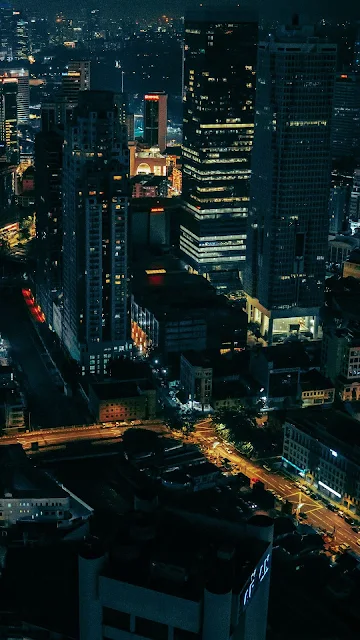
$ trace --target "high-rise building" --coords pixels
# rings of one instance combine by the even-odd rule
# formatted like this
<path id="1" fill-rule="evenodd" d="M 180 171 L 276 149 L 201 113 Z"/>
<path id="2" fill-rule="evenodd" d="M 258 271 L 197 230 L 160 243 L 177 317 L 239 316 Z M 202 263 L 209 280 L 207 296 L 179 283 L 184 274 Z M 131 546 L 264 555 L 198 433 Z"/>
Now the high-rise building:
<path id="1" fill-rule="evenodd" d="M 332 173 L 330 194 L 329 203 L 329 233 L 340 234 L 349 230 L 349 206 L 352 180 L 352 176 L 347 174 L 347 172 L 333 171 Z"/>
<path id="2" fill-rule="evenodd" d="M 249 203 L 250 159 L 253 139 L 256 51 L 258 36 L 258 25 L 256 16 L 251 12 L 235 9 L 231 10 L 206 10 L 190 12 L 185 19 L 183 147 L 183 196 L 184 206 L 180 235 L 180 248 L 185 261 L 194 271 L 208 277 L 219 290 L 240 289 L 239 277 L 245 264 L 246 224 Z"/>
<path id="3" fill-rule="evenodd" d="M 29 47 L 29 39 L 28 22 L 20 11 L 16 10 L 17 11 L 13 11 L 13 60 L 26 60 L 28 57 L 30 52 Z"/>
<path id="4" fill-rule="evenodd" d="M 144 141 L 149 147 L 158 146 L 160 151 L 164 151 L 166 147 L 167 127 L 167 95 L 163 92 L 153 92 L 145 95 L 144 100 Z"/>
<path id="5" fill-rule="evenodd" d="M 10 78 L 15 80 L 18 84 L 17 111 L 17 118 L 18 124 L 28 124 L 29 118 L 29 71 L 27 65 L 17 62 L 9 64 L 2 63 L 0 66 L 0 80 L 3 78 Z"/>
<path id="6" fill-rule="evenodd" d="M 63 180 L 63 210 L 64 232 L 63 259 L 63 319 L 62 338 L 64 346 L 74 360 L 82 366 L 82 373 L 104 373 L 108 360 L 128 348 L 127 267 L 128 183 L 129 163 L 126 128 L 119 123 L 114 94 L 103 91 L 85 91 L 79 93 L 79 103 L 72 123 L 66 127 L 64 147 Z"/>
<path id="7" fill-rule="evenodd" d="M 88 60 L 71 60 L 68 65 L 68 72 L 80 72 L 80 90 L 82 91 L 86 90 L 90 90 L 91 86 L 91 62 Z"/>
<path id="8" fill-rule="evenodd" d="M 311 27 L 294 26 L 283 27 L 258 46 L 256 110 L 251 191 L 251 202 L 248 231 L 247 260 L 244 287 L 248 297 L 248 318 L 260 324 L 260 332 L 270 344 L 280 341 L 292 333 L 309 337 L 317 336 L 318 313 L 323 300 L 329 224 L 328 207 L 331 171 L 331 126 L 337 46 L 315 38 Z"/>
<path id="9" fill-rule="evenodd" d="M 334 106 L 332 136 L 332 153 L 334 158 L 341 159 L 348 159 L 352 157 L 356 160 L 360 160 L 360 74 L 356 73 L 343 73 L 337 75 L 335 84 L 334 95 Z"/>
<path id="10" fill-rule="evenodd" d="M 18 91 L 18 83 L 16 79 L 0 77 L 0 154 L 4 160 L 13 164 L 17 164 L 19 160 L 18 125 L 18 113 L 17 109 Z"/>
<path id="11" fill-rule="evenodd" d="M 0 61 L 11 61 L 13 56 L 12 57 L 13 34 L 13 10 L 11 6 L 7 1 L 3 1 L 0 6 Z"/>
<path id="12" fill-rule="evenodd" d="M 69 61 L 68 70 L 62 74 L 62 93 L 68 100 L 77 101 L 79 91 L 90 90 L 90 61 L 80 60 L 78 61 Z"/>
<path id="13" fill-rule="evenodd" d="M 352 189 L 351 189 L 349 209 L 349 216 L 352 221 L 357 222 L 360 220 L 360 169 L 356 169 L 354 172 L 353 177 Z"/>

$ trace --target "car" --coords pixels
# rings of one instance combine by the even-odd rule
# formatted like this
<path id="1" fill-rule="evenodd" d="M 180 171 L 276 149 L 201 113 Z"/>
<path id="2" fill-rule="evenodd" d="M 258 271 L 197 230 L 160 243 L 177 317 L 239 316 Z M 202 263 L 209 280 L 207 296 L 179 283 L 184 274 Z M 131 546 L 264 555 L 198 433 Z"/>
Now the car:
<path id="1" fill-rule="evenodd" d="M 308 517 L 307 513 L 302 511 L 300 511 L 299 516 L 299 518 L 303 519 L 307 519 Z"/>
<path id="2" fill-rule="evenodd" d="M 356 532 L 354 533 L 359 533 L 360 531 L 360 526 L 356 525 L 351 527 L 352 529 L 352 531 Z"/>
<path id="3" fill-rule="evenodd" d="M 360 546 L 360 539 L 357 539 L 356 542 L 357 545 Z"/>
<path id="4" fill-rule="evenodd" d="M 337 507 L 334 507 L 336 506 L 330 503 L 328 503 L 327 506 L 328 509 L 333 512 L 337 512 Z"/>
<path id="5" fill-rule="evenodd" d="M 339 511 L 338 509 L 337 514 L 340 518 L 344 518 L 344 512 L 340 510 Z"/>
<path id="6" fill-rule="evenodd" d="M 355 525 L 355 521 L 349 516 L 345 516 L 344 518 L 345 522 L 346 522 L 351 526 Z"/>
<path id="7" fill-rule="evenodd" d="M 317 501 L 318 499 L 319 501 L 319 498 L 317 494 L 313 492 L 309 492 L 311 493 L 309 494 L 312 499 Z"/>
<path id="8" fill-rule="evenodd" d="M 305 487 L 304 489 L 303 487 L 303 491 L 306 495 L 310 496 L 311 494 L 311 490 Z"/>
<path id="9" fill-rule="evenodd" d="M 343 552 L 348 551 L 350 549 L 350 545 L 349 544 L 344 542 L 339 545 L 339 550 Z"/>
<path id="10" fill-rule="evenodd" d="M 270 466 L 266 464 L 261 465 L 263 466 L 263 467 L 266 471 L 271 472 L 272 470 Z"/>

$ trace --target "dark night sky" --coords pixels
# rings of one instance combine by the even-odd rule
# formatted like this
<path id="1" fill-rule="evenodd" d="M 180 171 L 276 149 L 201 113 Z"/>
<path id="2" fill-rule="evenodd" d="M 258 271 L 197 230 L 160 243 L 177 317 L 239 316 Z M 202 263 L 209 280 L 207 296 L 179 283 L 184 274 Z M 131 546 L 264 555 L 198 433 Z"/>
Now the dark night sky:
<path id="1" fill-rule="evenodd" d="M 183 15 L 186 8 L 194 8 L 200 4 L 192 0 L 154 0 L 150 2 L 146 0 L 111 0 L 100 0 L 96 2 L 92 0 L 80 0 L 76 3 L 70 0 L 35 0 L 33 7 L 37 13 L 42 10 L 46 13 L 55 12 L 62 10 L 73 16 L 77 15 L 74 7 L 87 6 L 91 8 L 101 8 L 114 15 L 122 15 L 137 18 L 164 14 L 178 16 Z M 356 17 L 360 19 L 360 4 L 358 0 L 248 0 L 240 4 L 245 6 L 262 7 L 268 17 L 281 19 L 281 15 L 290 15 L 295 11 L 301 14 L 316 18 L 321 17 L 335 16 L 339 18 Z M 231 3 L 227 0 L 204 0 L 202 5 L 226 6 L 239 4 L 235 0 Z M 27 0 L 14 0 L 15 5 L 30 10 Z"/>

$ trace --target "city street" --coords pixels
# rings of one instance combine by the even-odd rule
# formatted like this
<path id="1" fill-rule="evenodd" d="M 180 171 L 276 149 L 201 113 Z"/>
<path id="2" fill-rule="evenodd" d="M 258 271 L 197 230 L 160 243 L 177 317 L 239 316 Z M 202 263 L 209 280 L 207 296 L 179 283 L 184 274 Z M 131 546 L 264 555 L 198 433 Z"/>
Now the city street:
<path id="1" fill-rule="evenodd" d="M 73 442 L 86 441 L 100 441 L 98 440 L 109 441 L 121 437 L 126 429 L 130 428 L 131 425 L 124 427 L 117 427 L 113 426 L 105 427 L 97 424 L 88 426 L 76 426 L 36 431 L 14 435 L 3 436 L 0 440 L 0 446 L 20 443 L 25 450 L 30 450 L 32 442 L 38 442 L 40 450 L 54 446 Z M 154 431 L 165 435 L 169 435 L 169 431 L 161 424 L 156 422 L 149 422 L 139 427 Z"/>
<path id="2" fill-rule="evenodd" d="M 356 553 L 360 553 L 360 547 L 356 542 L 360 537 L 360 533 L 355 533 L 347 523 L 336 513 L 331 512 L 328 508 L 319 501 L 314 500 L 296 487 L 295 481 L 278 473 L 268 471 L 238 453 L 232 446 L 219 441 L 208 420 L 204 420 L 197 425 L 197 432 L 193 434 L 194 440 L 206 447 L 210 458 L 215 461 L 227 458 L 240 471 L 250 478 L 262 480 L 266 489 L 271 490 L 283 498 L 292 502 L 295 508 L 300 504 L 300 511 L 307 513 L 307 519 L 302 522 L 318 527 L 322 527 L 330 532 L 335 531 L 334 544 L 347 543 Z M 219 444 L 214 447 L 215 442 Z"/>
<path id="3" fill-rule="evenodd" d="M 19 381 L 26 393 L 29 405 L 30 415 L 30 423 L 33 428 L 48 428 L 79 423 L 83 423 L 87 413 L 83 405 L 78 399 L 66 397 L 58 384 L 58 380 L 35 330 L 28 311 L 20 292 L 10 293 L 3 290 L 0 294 L 0 307 L 2 311 L 0 315 L 0 333 L 10 344 L 10 355 L 15 365 L 20 365 Z"/>

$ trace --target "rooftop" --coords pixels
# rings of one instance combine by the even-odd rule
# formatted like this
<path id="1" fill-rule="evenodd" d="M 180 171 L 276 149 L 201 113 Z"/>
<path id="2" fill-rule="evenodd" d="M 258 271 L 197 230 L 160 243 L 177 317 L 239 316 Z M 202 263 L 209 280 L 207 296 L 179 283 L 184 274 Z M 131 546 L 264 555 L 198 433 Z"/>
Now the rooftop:
<path id="1" fill-rule="evenodd" d="M 33 465 L 20 444 L 0 446 L 0 497 L 5 497 L 5 494 L 10 494 L 15 498 L 29 497 L 50 498 L 65 498 L 69 495 L 54 481 L 49 476 Z"/>
<path id="2" fill-rule="evenodd" d="M 301 430 L 313 437 L 323 442 L 331 444 L 338 450 L 342 451 L 343 455 L 349 458 L 355 459 L 356 463 L 359 464 L 360 456 L 360 426 L 358 421 L 342 411 L 333 409 L 322 410 L 321 408 L 310 408 L 289 413 L 286 421 L 293 424 Z"/>
<path id="3" fill-rule="evenodd" d="M 254 357 L 261 355 L 266 358 L 266 359 L 271 365 L 273 369 L 290 369 L 307 368 L 310 363 L 310 358 L 302 344 L 296 342 L 292 343 L 270 347 L 262 347 L 257 354 L 254 351 Z"/>
<path id="4" fill-rule="evenodd" d="M 198 352 L 191 350 L 183 353 L 182 355 L 192 366 L 206 368 L 212 368 L 212 363 L 211 358 L 203 352 Z M 0 371 L 1 373 L 1 368 Z"/>
<path id="5" fill-rule="evenodd" d="M 266 552 L 268 543 L 246 535 L 246 528 L 241 532 L 227 527 L 227 522 L 210 521 L 205 524 L 196 524 L 167 509 L 160 509 L 151 513 L 133 512 L 124 516 L 122 526 L 110 547 L 108 564 L 102 573 L 111 578 L 196 602 L 202 598 L 205 587 L 214 593 L 221 594 L 233 589 L 236 593 L 240 593 L 248 581 L 252 572 Z M 272 526 L 272 521 L 267 517 L 263 525 Z M 143 542 L 146 533 L 146 544 Z M 265 517 L 259 516 L 252 519 L 261 518 Z"/>
<path id="6" fill-rule="evenodd" d="M 96 383 L 91 385 L 93 391 L 99 400 L 109 400 L 114 399 L 129 398 L 139 396 L 140 394 L 137 384 L 133 381 L 127 381 L 123 382 L 115 381 L 107 381 L 102 383 Z"/>
<path id="7" fill-rule="evenodd" d="M 157 269 L 149 269 L 141 276 L 133 279 L 133 293 L 135 302 L 153 312 L 157 319 L 166 317 L 169 321 L 171 317 L 179 319 L 179 313 L 188 312 L 192 313 L 210 309 L 217 309 L 225 304 L 225 298 L 217 295 L 215 290 L 210 283 L 201 276 L 190 274 L 186 271 L 169 273 L 161 267 Z"/>
<path id="8" fill-rule="evenodd" d="M 300 383 L 302 391 L 331 389 L 335 388 L 332 382 L 315 369 L 311 369 L 301 375 Z"/>

